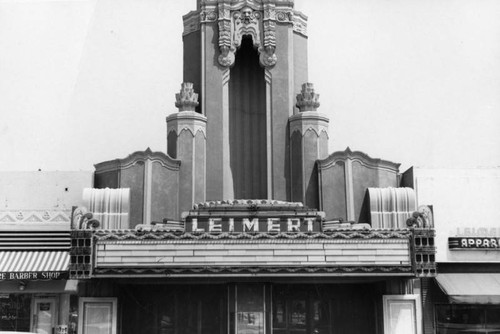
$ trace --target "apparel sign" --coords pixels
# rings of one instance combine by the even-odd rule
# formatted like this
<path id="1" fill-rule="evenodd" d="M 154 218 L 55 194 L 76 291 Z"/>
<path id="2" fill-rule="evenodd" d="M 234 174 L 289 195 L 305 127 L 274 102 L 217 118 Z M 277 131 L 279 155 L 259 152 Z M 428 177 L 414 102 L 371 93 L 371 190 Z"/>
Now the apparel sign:
<path id="1" fill-rule="evenodd" d="M 500 249 L 500 238 L 488 237 L 450 237 L 448 240 L 449 249 L 452 250 L 496 250 Z"/>
<path id="2" fill-rule="evenodd" d="M 41 272 L 0 272 L 0 280 L 53 280 L 68 279 L 68 272 L 45 271 Z"/>
<path id="3" fill-rule="evenodd" d="M 474 226 L 476 227 L 459 227 L 453 232 L 455 236 L 448 238 L 448 246 L 450 250 L 500 250 L 500 228 L 497 227 Z"/>

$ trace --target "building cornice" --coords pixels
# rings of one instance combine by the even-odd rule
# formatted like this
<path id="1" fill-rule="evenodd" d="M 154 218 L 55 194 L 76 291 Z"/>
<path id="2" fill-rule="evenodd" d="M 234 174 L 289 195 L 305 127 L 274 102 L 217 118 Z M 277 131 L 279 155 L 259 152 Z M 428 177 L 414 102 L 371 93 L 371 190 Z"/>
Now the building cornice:
<path id="1" fill-rule="evenodd" d="M 345 151 L 338 151 L 333 153 L 325 159 L 318 161 L 318 169 L 321 170 L 330 168 L 339 162 L 345 162 L 347 159 L 353 162 L 357 162 L 364 166 L 368 168 L 376 169 L 380 169 L 395 173 L 399 173 L 400 164 L 389 161 L 371 157 L 365 153 L 360 151 L 352 151 L 348 146 Z"/>
<path id="2" fill-rule="evenodd" d="M 140 162 L 144 163 L 147 160 L 159 163 L 166 168 L 172 170 L 179 170 L 181 163 L 181 161 L 174 159 L 162 152 L 153 152 L 148 148 L 144 151 L 137 151 L 122 159 L 118 159 L 102 162 L 94 165 L 95 169 L 96 169 L 95 173 L 98 174 L 104 173 L 112 171 L 123 170 L 131 167 Z"/>
<path id="3" fill-rule="evenodd" d="M 335 266 L 264 266 L 248 267 L 228 266 L 180 267 L 158 268 L 96 268 L 94 274 L 99 277 L 115 277 L 125 275 L 128 277 L 166 276 L 173 277 L 185 277 L 208 276 L 215 275 L 227 277 L 228 276 L 244 277 L 251 276 L 271 277 L 276 276 L 286 276 L 301 277 L 302 275 L 309 277 L 316 275 L 321 276 L 375 276 L 379 275 L 384 276 L 413 276 L 412 266 L 340 266 Z"/>
<path id="4" fill-rule="evenodd" d="M 194 111 L 184 111 L 176 113 L 171 114 L 166 118 L 167 126 L 167 135 L 174 131 L 178 137 L 183 131 L 189 131 L 193 137 L 197 137 L 196 136 L 199 131 L 206 139 L 206 129 L 207 117 L 201 114 Z"/>
<path id="5" fill-rule="evenodd" d="M 291 116 L 289 119 L 290 133 L 290 138 L 296 132 L 300 133 L 303 138 L 306 134 L 310 131 L 315 133 L 317 137 L 320 137 L 323 132 L 328 139 L 328 128 L 329 120 L 327 116 L 316 111 L 308 111 L 304 112 L 301 112 Z"/>
<path id="6" fill-rule="evenodd" d="M 327 232 L 307 233 L 296 232 L 286 233 L 248 233 L 244 232 L 240 233 L 195 233 L 152 231 L 120 230 L 96 230 L 94 234 L 95 239 L 101 241 L 128 241 L 139 240 L 143 242 L 146 240 L 165 240 L 218 241 L 238 240 L 238 242 L 271 240 L 274 242 L 281 240 L 292 240 L 296 241 L 317 240 L 323 241 L 336 239 L 355 240 L 358 244 L 360 240 L 366 240 L 379 239 L 383 240 L 396 239 L 409 239 L 411 235 L 411 231 L 407 229 L 399 229 L 397 230 L 368 230 L 364 231 L 354 230 L 332 231 Z"/>

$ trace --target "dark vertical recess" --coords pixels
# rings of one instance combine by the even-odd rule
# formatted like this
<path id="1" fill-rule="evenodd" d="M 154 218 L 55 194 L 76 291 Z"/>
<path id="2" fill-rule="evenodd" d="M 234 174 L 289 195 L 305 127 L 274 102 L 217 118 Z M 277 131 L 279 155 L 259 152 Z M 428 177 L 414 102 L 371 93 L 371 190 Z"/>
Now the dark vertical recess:
<path id="1" fill-rule="evenodd" d="M 167 154 L 171 157 L 175 159 L 177 158 L 177 133 L 173 131 L 172 131 L 168 133 L 167 138 Z"/>
<path id="2" fill-rule="evenodd" d="M 267 155 L 266 108 L 264 69 L 260 66 L 258 51 L 254 49 L 251 37 L 244 37 L 240 48 L 236 53 L 235 65 L 231 70 L 231 77 L 229 83 L 229 120 L 230 164 L 232 172 L 235 198 L 243 199 L 247 198 L 260 199 L 267 198 Z"/>

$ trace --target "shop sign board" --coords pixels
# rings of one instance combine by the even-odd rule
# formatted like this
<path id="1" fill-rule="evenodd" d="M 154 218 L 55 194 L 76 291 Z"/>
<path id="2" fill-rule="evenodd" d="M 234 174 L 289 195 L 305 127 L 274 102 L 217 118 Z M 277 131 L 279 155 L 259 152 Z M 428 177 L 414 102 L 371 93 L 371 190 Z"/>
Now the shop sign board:
<path id="1" fill-rule="evenodd" d="M 238 218 L 214 217 L 205 219 L 191 218 L 186 221 L 186 232 L 202 233 L 205 232 L 213 233 L 232 232 L 262 232 L 269 233 L 292 232 L 311 232 L 320 231 L 319 223 L 316 218 L 306 217 L 293 218 L 279 217 L 270 217 Z"/>
<path id="2" fill-rule="evenodd" d="M 24 272 L 0 272 L 0 280 L 54 280 L 67 279 L 68 277 L 68 272 L 52 271 L 35 271 L 37 272 L 29 271 Z"/>
<path id="3" fill-rule="evenodd" d="M 500 237 L 500 227 L 467 227 L 463 228 L 457 228 L 454 234 L 455 237 Z"/>
<path id="4" fill-rule="evenodd" d="M 500 250 L 500 238 L 494 237 L 449 237 L 448 240 L 448 245 L 450 250 Z"/>

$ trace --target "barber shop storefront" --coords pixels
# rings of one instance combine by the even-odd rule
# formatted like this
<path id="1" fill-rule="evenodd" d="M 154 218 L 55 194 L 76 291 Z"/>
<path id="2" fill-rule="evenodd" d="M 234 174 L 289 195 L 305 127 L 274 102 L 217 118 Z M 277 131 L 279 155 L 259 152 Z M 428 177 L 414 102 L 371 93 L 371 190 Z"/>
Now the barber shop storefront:
<path id="1" fill-rule="evenodd" d="M 422 321 L 418 277 L 436 274 L 432 262 L 422 263 L 422 252 L 435 251 L 432 245 L 433 229 L 398 229 L 376 230 L 353 224 L 349 225 L 329 222 L 330 230 L 325 230 L 324 214 L 295 203 L 272 201 L 203 202 L 187 213 L 180 227 L 172 228 L 173 224 L 142 225 L 133 230 L 74 230 L 74 245 L 90 245 L 93 261 L 86 264 L 71 263 L 71 268 L 87 268 L 88 271 L 73 272 L 81 279 L 79 289 L 79 333 L 152 333 L 163 334 L 186 333 L 281 334 L 296 333 L 420 333 Z M 82 247 L 73 247 L 72 253 L 85 253 Z"/>
<path id="2" fill-rule="evenodd" d="M 70 237 L 70 232 L 24 231 L 1 231 L 0 240 L 0 331 L 12 331 L 46 333 L 68 333 L 69 313 L 71 294 L 76 293 L 76 282 L 68 280 Z"/>

